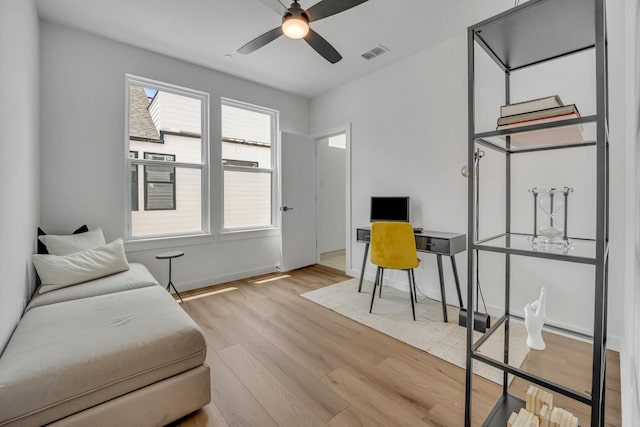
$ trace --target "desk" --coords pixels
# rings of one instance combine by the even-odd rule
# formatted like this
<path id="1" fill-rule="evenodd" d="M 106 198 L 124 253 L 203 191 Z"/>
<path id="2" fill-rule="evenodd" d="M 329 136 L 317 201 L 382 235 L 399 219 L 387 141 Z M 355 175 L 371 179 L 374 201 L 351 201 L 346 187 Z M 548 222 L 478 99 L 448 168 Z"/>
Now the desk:
<path id="1" fill-rule="evenodd" d="M 444 322 L 447 322 L 446 299 L 442 261 L 442 255 L 450 256 L 460 308 L 463 308 L 463 303 L 456 263 L 455 260 L 455 254 L 462 252 L 466 250 L 466 234 L 453 233 L 433 231 L 423 231 L 415 233 L 416 245 L 416 251 L 435 254 L 437 257 L 437 262 L 441 291 Z M 368 253 L 370 240 L 370 227 L 364 227 L 362 228 L 357 228 L 356 240 L 366 244 L 365 248 L 358 290 L 359 293 L 361 290 Z"/>

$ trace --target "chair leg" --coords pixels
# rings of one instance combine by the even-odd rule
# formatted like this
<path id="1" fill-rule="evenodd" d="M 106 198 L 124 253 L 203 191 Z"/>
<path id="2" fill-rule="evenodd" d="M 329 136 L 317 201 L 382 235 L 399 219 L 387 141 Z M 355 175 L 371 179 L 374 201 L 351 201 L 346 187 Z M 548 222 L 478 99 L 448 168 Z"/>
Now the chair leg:
<path id="1" fill-rule="evenodd" d="M 380 273 L 381 268 L 379 267 L 378 266 L 376 273 L 376 275 L 374 283 L 374 287 L 373 289 L 369 313 L 372 313 L 372 309 L 374 301 L 376 291 L 376 287 L 378 284 Z"/>
<path id="2" fill-rule="evenodd" d="M 415 303 L 417 303 L 417 292 L 415 278 L 415 274 L 413 269 L 411 269 L 411 276 L 413 288 L 413 291 Z"/>
<path id="3" fill-rule="evenodd" d="M 414 322 L 416 319 L 415 313 L 414 294 L 414 289 L 412 283 L 412 276 L 413 272 L 412 269 L 408 269 L 410 270 L 407 270 L 408 276 L 408 281 L 410 293 L 410 297 L 412 310 L 413 318 Z"/>
<path id="4" fill-rule="evenodd" d="M 384 268 L 380 267 L 379 267 L 381 271 L 379 282 L 379 296 L 381 299 L 382 295 L 382 287 L 384 272 Z"/>

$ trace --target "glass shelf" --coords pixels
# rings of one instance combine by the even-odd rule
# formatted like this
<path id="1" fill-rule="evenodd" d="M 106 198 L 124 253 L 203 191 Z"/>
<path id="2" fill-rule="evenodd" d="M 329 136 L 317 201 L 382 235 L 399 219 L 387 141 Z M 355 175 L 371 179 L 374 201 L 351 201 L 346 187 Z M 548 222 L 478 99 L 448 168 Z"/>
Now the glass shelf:
<path id="1" fill-rule="evenodd" d="M 509 233 L 478 241 L 473 245 L 473 249 L 527 256 L 587 264 L 596 264 L 596 247 L 595 240 L 585 239 L 576 239 L 572 238 L 573 243 L 573 247 L 565 252 L 559 249 L 537 250 L 532 247 L 531 240 L 531 235 L 525 234 Z"/>
<path id="2" fill-rule="evenodd" d="M 591 342 L 587 342 L 582 338 L 572 337 L 567 334 L 560 335 L 543 329 L 543 336 L 546 347 L 544 351 L 529 350 L 523 361 L 519 363 L 522 358 L 517 359 L 519 349 L 521 354 L 527 337 L 526 329 L 523 322 L 516 318 L 507 315 L 504 321 L 497 323 L 483 336 L 475 342 L 472 357 L 497 368 L 505 370 L 514 375 L 586 404 L 590 403 L 591 397 L 592 361 L 593 348 Z M 504 362 L 505 339 L 509 340 L 509 363 Z M 569 348 L 571 356 L 567 358 Z"/>
<path id="3" fill-rule="evenodd" d="M 476 142 L 500 151 L 514 153 L 546 150 L 579 146 L 595 145 L 596 135 L 596 116 L 587 116 L 577 118 L 499 130 L 474 134 Z M 507 137 L 510 137 L 510 146 L 507 150 Z"/>

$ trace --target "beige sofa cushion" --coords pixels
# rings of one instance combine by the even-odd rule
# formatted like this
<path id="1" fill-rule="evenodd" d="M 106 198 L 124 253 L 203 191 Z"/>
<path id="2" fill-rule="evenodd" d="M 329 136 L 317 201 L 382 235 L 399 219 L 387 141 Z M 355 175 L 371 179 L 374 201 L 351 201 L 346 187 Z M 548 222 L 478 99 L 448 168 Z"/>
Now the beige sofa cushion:
<path id="1" fill-rule="evenodd" d="M 161 286 L 153 286 L 144 288 L 47 305 L 31 309 L 22 318 L 0 360 L 0 426 L 14 422 L 18 425 L 43 425 L 74 413 L 201 365 L 206 357 L 206 345 L 200 329 Z"/>
<path id="2" fill-rule="evenodd" d="M 144 265 L 137 263 L 129 263 L 130 270 L 97 279 L 70 287 L 60 289 L 42 294 L 36 292 L 27 307 L 26 312 L 36 307 L 66 301 L 84 298 L 151 286 L 157 286 L 158 282 L 150 273 Z"/>

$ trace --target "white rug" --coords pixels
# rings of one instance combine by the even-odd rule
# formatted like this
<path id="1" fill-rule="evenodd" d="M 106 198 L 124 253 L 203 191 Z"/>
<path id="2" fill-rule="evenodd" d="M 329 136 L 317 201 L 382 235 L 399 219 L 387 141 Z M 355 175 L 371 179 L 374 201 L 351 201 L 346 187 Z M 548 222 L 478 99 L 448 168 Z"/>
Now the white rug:
<path id="1" fill-rule="evenodd" d="M 301 296 L 336 312 L 460 367 L 464 369 L 466 358 L 466 329 L 458 325 L 458 308 L 448 306 L 448 323 L 443 323 L 441 303 L 424 298 L 418 292 L 418 302 L 416 306 L 416 322 L 412 318 L 409 293 L 387 286 L 383 287 L 381 300 L 376 294 L 372 314 L 368 314 L 371 298 L 372 282 L 364 281 L 361 294 L 357 292 L 359 279 L 355 278 L 340 283 L 302 294 Z M 530 350 L 526 345 L 526 330 L 522 323 L 510 322 L 510 359 L 513 365 L 519 367 Z M 504 328 L 500 328 L 482 347 L 481 352 L 498 360 L 502 360 Z M 502 383 L 502 372 L 477 361 L 474 364 L 474 373 L 500 384 Z M 478 339 L 482 334 L 474 331 L 474 339 Z"/>

